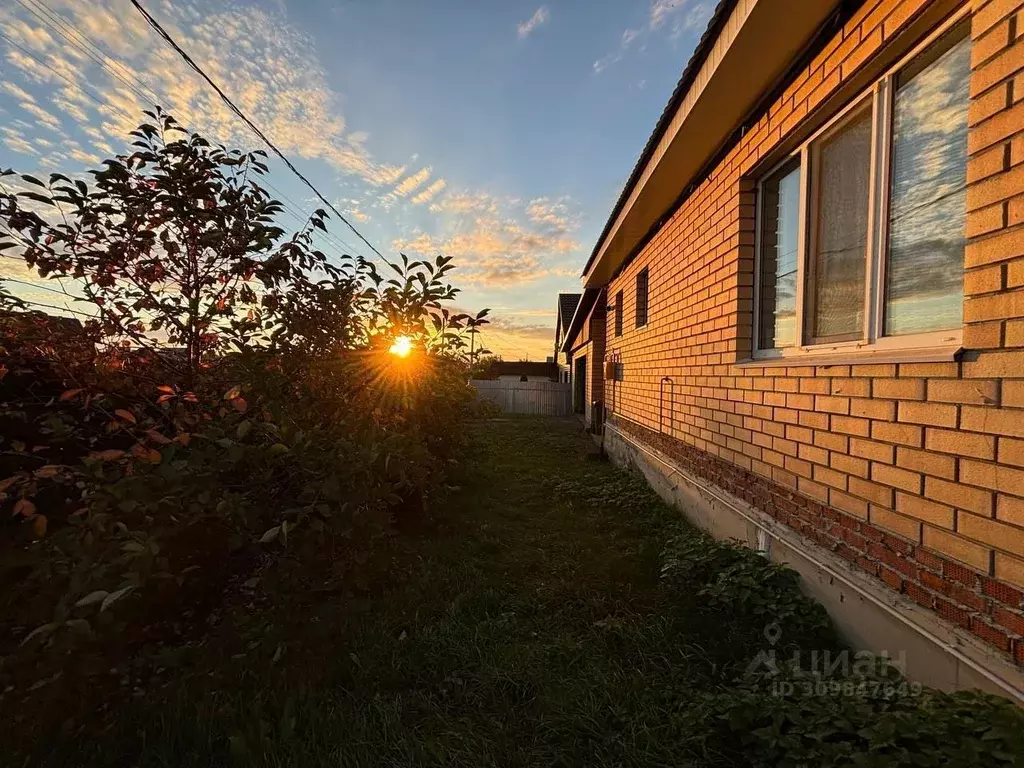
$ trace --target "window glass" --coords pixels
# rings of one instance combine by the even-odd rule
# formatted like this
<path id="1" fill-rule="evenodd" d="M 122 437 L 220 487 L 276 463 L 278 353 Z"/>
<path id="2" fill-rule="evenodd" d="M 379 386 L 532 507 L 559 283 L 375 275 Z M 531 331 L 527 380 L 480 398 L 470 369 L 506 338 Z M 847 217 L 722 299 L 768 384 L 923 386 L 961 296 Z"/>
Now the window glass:
<path id="1" fill-rule="evenodd" d="M 644 268 L 637 276 L 636 281 L 636 327 L 638 328 L 647 324 L 648 320 L 648 269 Z"/>
<path id="2" fill-rule="evenodd" d="M 812 171 L 816 202 L 814 213 L 816 236 L 810 262 L 810 335 L 812 341 L 844 340 L 861 338 L 864 330 L 864 313 L 872 126 L 871 111 L 865 110 L 836 132 L 828 135 L 812 149 L 812 156 L 816 161 Z"/>
<path id="3" fill-rule="evenodd" d="M 772 349 L 793 346 L 797 340 L 796 318 L 798 250 L 800 170 L 799 160 L 794 158 L 762 183 L 760 250 L 759 349 Z"/>
<path id="4" fill-rule="evenodd" d="M 967 124 L 970 71 L 970 42 L 965 29 L 958 29 L 925 52 L 898 76 L 895 82 L 889 218 L 889 246 L 884 327 L 886 335 L 898 335 L 961 327 L 962 321 L 964 251 L 965 247 Z"/>

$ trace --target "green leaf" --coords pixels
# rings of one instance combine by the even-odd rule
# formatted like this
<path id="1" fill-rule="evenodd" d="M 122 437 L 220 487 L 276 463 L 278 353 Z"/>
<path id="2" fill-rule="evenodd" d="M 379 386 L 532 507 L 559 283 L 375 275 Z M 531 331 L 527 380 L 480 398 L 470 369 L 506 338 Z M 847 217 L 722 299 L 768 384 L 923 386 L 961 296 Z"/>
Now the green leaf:
<path id="1" fill-rule="evenodd" d="M 115 602 L 131 592 L 135 589 L 135 586 L 131 585 L 130 586 L 124 587 L 109 594 L 103 599 L 100 610 L 102 612 L 106 610 Z"/>
<path id="2" fill-rule="evenodd" d="M 30 199 L 30 200 L 55 206 L 55 204 L 51 198 L 34 192 L 19 192 L 18 196 Z"/>
<path id="3" fill-rule="evenodd" d="M 45 188 L 46 186 L 42 181 L 35 177 L 27 174 L 22 174 L 20 178 L 24 181 L 37 186 Z"/>
<path id="4" fill-rule="evenodd" d="M 266 531 L 261 537 L 259 541 L 261 543 L 270 543 L 276 540 L 281 531 L 281 526 L 274 526 Z"/>
<path id="5" fill-rule="evenodd" d="M 236 430 L 236 437 L 239 439 L 243 439 L 251 432 L 253 424 L 250 420 L 240 422 Z"/>
<path id="6" fill-rule="evenodd" d="M 38 627 L 28 634 L 22 641 L 20 645 L 24 645 L 34 638 L 39 637 L 45 638 L 52 634 L 60 626 L 57 623 L 51 622 Z"/>
<path id="7" fill-rule="evenodd" d="M 90 593 L 76 602 L 74 607 L 85 607 L 103 601 L 111 594 L 104 590 L 97 590 Z"/>

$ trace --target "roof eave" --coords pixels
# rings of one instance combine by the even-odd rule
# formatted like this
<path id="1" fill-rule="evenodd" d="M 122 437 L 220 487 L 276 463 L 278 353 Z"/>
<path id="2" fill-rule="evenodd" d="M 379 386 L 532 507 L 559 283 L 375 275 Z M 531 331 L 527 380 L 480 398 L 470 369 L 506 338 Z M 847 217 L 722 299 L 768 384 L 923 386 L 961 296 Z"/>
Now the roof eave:
<path id="1" fill-rule="evenodd" d="M 684 73 L 618 200 L 583 271 L 583 283 L 588 289 L 606 284 L 622 264 L 676 206 L 681 194 L 697 179 L 705 165 L 714 158 L 766 94 L 771 91 L 834 12 L 842 0 L 827 0 L 801 4 L 800 14 L 794 14 L 789 0 L 721 0 Z"/>

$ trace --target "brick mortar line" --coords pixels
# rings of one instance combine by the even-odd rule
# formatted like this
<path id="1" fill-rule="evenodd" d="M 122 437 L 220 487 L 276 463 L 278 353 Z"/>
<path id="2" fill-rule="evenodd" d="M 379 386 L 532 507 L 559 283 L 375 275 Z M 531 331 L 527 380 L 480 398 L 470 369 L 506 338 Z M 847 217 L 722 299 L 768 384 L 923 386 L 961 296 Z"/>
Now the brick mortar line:
<path id="1" fill-rule="evenodd" d="M 676 460 L 688 471 L 748 503 L 814 542 L 864 570 L 892 589 L 1012 656 L 1019 666 L 1024 664 L 1024 592 L 966 566 L 945 559 L 922 547 L 852 516 L 687 444 L 671 436 L 657 433 L 618 414 L 610 414 L 609 419 L 616 428 L 641 440 Z"/>

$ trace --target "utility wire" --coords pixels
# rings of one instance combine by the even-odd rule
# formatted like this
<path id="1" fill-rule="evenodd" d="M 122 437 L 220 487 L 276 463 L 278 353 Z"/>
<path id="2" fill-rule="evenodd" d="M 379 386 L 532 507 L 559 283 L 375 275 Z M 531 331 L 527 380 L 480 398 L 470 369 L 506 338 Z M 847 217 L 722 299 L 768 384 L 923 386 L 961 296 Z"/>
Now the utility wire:
<path id="1" fill-rule="evenodd" d="M 308 221 L 310 214 L 304 210 L 301 206 L 264 178 L 261 178 L 258 183 L 273 191 L 281 204 L 291 215 L 304 224 Z M 356 251 L 353 245 L 337 235 L 320 231 L 318 235 L 325 238 L 325 240 L 343 252 Z M 286 203 L 291 205 L 291 211 Z"/>
<path id="2" fill-rule="evenodd" d="M 505 336 L 492 328 L 489 328 L 485 333 L 498 340 L 498 345 L 490 344 L 486 346 L 490 347 L 499 345 L 504 348 L 509 348 L 520 353 L 527 358 L 529 357 L 529 352 L 521 346 L 507 340 Z M 486 341 L 483 337 L 484 331 L 480 331 L 480 340 L 484 342 Z"/>
<path id="3" fill-rule="evenodd" d="M 106 63 L 108 57 L 93 43 L 72 28 L 57 14 L 37 0 L 33 4 L 37 7 L 31 7 L 23 0 L 15 0 L 21 6 L 31 13 L 46 26 L 53 30 L 72 46 L 81 52 L 101 67 L 106 70 L 145 102 L 153 102 L 152 96 L 142 92 L 131 82 Z M 89 43 L 95 52 L 78 40 Z M 144 83 L 133 77 L 136 82 L 145 87 Z M 41 9 L 46 16 L 45 18 L 36 8 Z"/>
<path id="4" fill-rule="evenodd" d="M 15 0 L 24 8 L 124 84 L 145 101 L 159 101 L 159 94 L 150 86 L 106 53 L 92 40 L 69 25 L 66 20 L 40 0 L 29 0 L 49 18 L 53 20 L 52 24 L 38 12 L 21 0 Z M 385 258 L 340 211 L 317 190 L 307 178 L 303 176 L 280 150 L 241 111 L 136 0 L 131 1 L 148 22 L 188 64 L 194 70 L 208 82 L 229 107 L 289 168 L 303 182 L 380 258 Z M 76 83 L 37 55 L 0 31 L 0 38 L 53 73 L 101 107 L 108 105 L 82 84 Z M 304 222 L 309 216 L 302 207 L 264 179 L 262 183 L 290 204 L 295 210 L 282 203 L 282 207 L 298 221 Z M 336 235 L 320 233 L 326 241 L 344 251 L 355 251 L 352 245 Z M 150 93 L 143 93 L 123 76 L 112 69 L 111 64 L 116 64 L 130 79 Z M 526 354 L 526 349 L 508 342 L 503 344 Z M 133 120 L 133 116 L 121 108 L 116 108 L 126 119 Z M 296 210 L 300 211 L 305 217 L 299 215 Z"/>
<path id="5" fill-rule="evenodd" d="M 362 234 L 294 165 L 246 115 L 242 112 L 224 92 L 175 41 L 170 35 L 149 13 L 138 0 L 131 0 L 132 4 L 143 16 L 150 25 L 184 60 L 198 74 L 213 88 L 224 102 L 285 164 L 298 178 L 306 184 L 327 207 L 331 209 L 346 226 L 381 259 L 387 261 L 384 257 Z"/>
<path id="6" fill-rule="evenodd" d="M 74 30 L 62 17 L 39 0 L 28 0 L 43 10 L 51 21 L 20 0 L 15 0 L 47 26 L 121 82 L 146 103 L 160 103 L 161 95 L 151 86 L 104 52 L 95 42 L 85 35 Z M 72 86 L 79 90 L 99 106 L 106 106 L 104 102 L 57 71 L 49 64 L 1 33 L 0 37 L 61 77 Z M 269 188 L 304 215 L 300 216 L 293 211 L 287 211 L 302 224 L 309 220 L 309 215 L 303 208 L 263 178 L 260 183 Z M 319 236 L 342 252 L 355 252 L 355 248 L 348 242 L 332 233 L 319 232 Z M 109 64 L 116 64 L 138 87 L 114 70 Z M 128 120 L 134 120 L 133 116 L 124 110 L 119 108 L 120 113 Z M 65 34 L 65 30 L 74 35 L 77 40 Z M 149 93 L 144 93 L 140 88 Z"/>
<path id="7" fill-rule="evenodd" d="M 72 299 L 76 299 L 80 298 L 61 290 L 51 288 L 45 285 L 10 277 L 0 276 L 0 282 L 8 282 L 20 284 L 28 287 L 61 295 Z"/>
<path id="8" fill-rule="evenodd" d="M 104 107 L 108 106 L 101 99 L 91 92 L 87 90 L 84 86 L 72 80 L 62 73 L 57 70 L 49 63 L 2 32 L 0 32 L 0 39 L 5 41 L 10 45 L 48 69 L 67 83 L 73 88 L 83 93 L 98 105 Z M 130 120 L 134 119 L 131 115 L 122 109 L 119 109 L 122 115 Z"/>
<path id="9" fill-rule="evenodd" d="M 17 298 L 27 305 L 41 307 L 56 310 L 60 312 L 67 312 L 75 315 L 92 319 L 96 319 L 98 316 L 74 310 L 67 307 L 62 307 L 50 304 L 30 300 L 19 297 Z"/>

